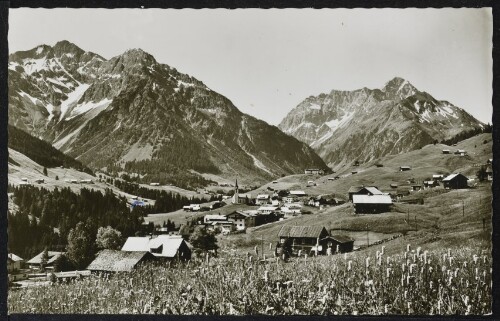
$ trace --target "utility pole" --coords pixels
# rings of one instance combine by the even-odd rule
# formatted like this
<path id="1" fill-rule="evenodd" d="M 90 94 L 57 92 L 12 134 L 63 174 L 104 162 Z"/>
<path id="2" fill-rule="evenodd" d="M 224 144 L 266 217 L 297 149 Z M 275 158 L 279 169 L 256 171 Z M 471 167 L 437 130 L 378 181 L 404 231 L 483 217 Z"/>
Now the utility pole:
<path id="1" fill-rule="evenodd" d="M 463 218 L 465 214 L 465 207 L 464 202 L 462 199 L 463 211 Z"/>
<path id="2" fill-rule="evenodd" d="M 418 230 L 417 219 L 416 214 L 415 216 L 415 220 L 416 232 Z"/>
<path id="3" fill-rule="evenodd" d="M 369 234 L 368 225 L 367 228 L 367 246 L 368 248 L 370 244 L 369 241 Z"/>

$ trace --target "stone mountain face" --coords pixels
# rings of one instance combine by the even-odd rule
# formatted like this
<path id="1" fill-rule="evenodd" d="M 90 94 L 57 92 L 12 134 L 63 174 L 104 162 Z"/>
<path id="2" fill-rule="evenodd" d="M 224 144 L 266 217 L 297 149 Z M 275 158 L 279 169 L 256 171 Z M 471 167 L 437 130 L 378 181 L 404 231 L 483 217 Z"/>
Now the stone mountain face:
<path id="1" fill-rule="evenodd" d="M 300 173 L 306 167 L 326 167 L 325 163 L 309 146 L 282 132 L 276 127 L 242 113 L 225 97 L 211 90 L 200 81 L 165 64 L 158 63 L 151 55 L 139 49 L 128 50 L 121 55 L 107 60 L 96 54 L 85 51 L 65 40 L 51 47 L 43 45 L 30 50 L 11 54 L 9 61 L 9 123 L 49 142 L 55 147 L 65 152 L 93 168 L 124 169 L 145 176 L 144 181 L 159 180 L 165 183 L 173 181 L 180 175 L 193 177 L 201 173 L 215 174 L 227 178 L 239 177 L 250 182 L 267 179 L 283 174 Z"/>
<path id="2" fill-rule="evenodd" d="M 289 113 L 278 126 L 281 130 L 312 146 L 328 164 L 335 168 L 351 164 L 355 161 L 366 162 L 390 154 L 395 154 L 418 149 L 434 141 L 448 139 L 464 131 L 480 128 L 484 125 L 462 109 L 446 101 L 438 101 L 429 94 L 418 90 L 406 80 L 397 77 L 389 81 L 382 89 L 371 89 L 365 88 L 352 91 L 341 91 L 333 90 L 328 94 L 308 97 Z"/>

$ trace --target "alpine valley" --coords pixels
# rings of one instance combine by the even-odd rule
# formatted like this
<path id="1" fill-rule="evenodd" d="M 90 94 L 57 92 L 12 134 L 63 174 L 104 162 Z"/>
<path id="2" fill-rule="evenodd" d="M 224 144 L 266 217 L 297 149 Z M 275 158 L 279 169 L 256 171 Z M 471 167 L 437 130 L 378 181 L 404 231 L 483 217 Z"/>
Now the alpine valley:
<path id="1" fill-rule="evenodd" d="M 407 80 L 397 77 L 388 82 L 380 89 L 372 89 L 364 88 L 352 91 L 343 91 L 333 90 L 329 93 L 308 97 L 289 113 L 279 125 L 280 129 L 313 147 L 328 165 L 335 169 L 352 164 L 356 161 L 365 162 L 377 159 L 386 155 L 403 153 L 422 148 L 425 145 L 450 139 L 464 133 L 474 133 L 481 132 L 485 125 L 463 110 L 446 101 L 437 100 L 428 93 L 418 90 Z"/>
<path id="2" fill-rule="evenodd" d="M 92 169 L 113 172 L 125 171 L 138 174 L 143 182 L 171 183 L 179 186 L 194 187 L 207 184 L 210 178 L 240 179 L 245 183 L 265 182 L 274 177 L 302 172 L 305 167 L 327 168 L 325 162 L 306 144 L 270 125 L 238 110 L 229 99 L 207 87 L 204 83 L 165 64 L 157 62 L 153 56 L 139 49 L 132 49 L 108 60 L 94 53 L 86 51 L 67 41 L 61 41 L 53 46 L 41 45 L 27 51 L 14 52 L 9 58 L 9 124 L 47 142 Z"/>

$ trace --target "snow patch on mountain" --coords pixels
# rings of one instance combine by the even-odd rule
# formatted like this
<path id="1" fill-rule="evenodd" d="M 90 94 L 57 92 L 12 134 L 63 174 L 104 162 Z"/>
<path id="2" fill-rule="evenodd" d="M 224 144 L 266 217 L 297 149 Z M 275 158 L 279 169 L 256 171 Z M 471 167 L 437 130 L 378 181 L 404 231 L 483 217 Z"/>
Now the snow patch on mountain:
<path id="1" fill-rule="evenodd" d="M 85 92 L 90 86 L 91 85 L 86 84 L 82 84 L 75 88 L 75 90 L 67 95 L 67 99 L 61 103 L 61 109 L 60 120 L 63 119 L 63 118 L 70 108 L 77 104 L 78 100 L 82 97 Z"/>
<path id="2" fill-rule="evenodd" d="M 111 99 L 106 98 L 98 102 L 84 102 L 86 103 L 76 105 L 71 111 L 68 117 L 66 117 L 66 120 L 69 120 L 79 115 L 87 112 L 93 109 L 100 108 L 104 109 L 110 105 L 112 101 L 112 99 Z"/>
<path id="3" fill-rule="evenodd" d="M 46 59 L 44 58 L 41 58 L 37 59 L 29 59 L 25 60 L 24 67 L 25 72 L 29 75 L 30 75 L 35 72 L 38 72 L 42 70 L 46 70 L 47 68 Z"/>
<path id="4" fill-rule="evenodd" d="M 343 126 L 353 117 L 354 113 L 355 112 L 347 112 L 347 113 L 343 115 L 340 119 L 336 119 L 325 122 L 326 125 L 335 131 L 337 129 Z"/>

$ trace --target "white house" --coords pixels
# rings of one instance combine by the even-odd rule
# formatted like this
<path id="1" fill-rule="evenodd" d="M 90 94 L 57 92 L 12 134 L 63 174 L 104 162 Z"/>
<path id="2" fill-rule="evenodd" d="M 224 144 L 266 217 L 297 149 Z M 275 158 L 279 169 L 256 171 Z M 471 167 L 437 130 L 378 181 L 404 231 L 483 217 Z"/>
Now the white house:
<path id="1" fill-rule="evenodd" d="M 269 214 L 278 210 L 278 207 L 274 206 L 262 206 L 257 209 L 257 211 L 261 214 Z"/>
<path id="2" fill-rule="evenodd" d="M 256 204 L 259 205 L 264 205 L 269 203 L 270 198 L 268 194 L 261 194 L 257 196 L 256 200 Z"/>
<path id="3" fill-rule="evenodd" d="M 307 196 L 307 195 L 304 191 L 298 190 L 291 190 L 289 194 L 293 196 L 300 197 Z"/>

